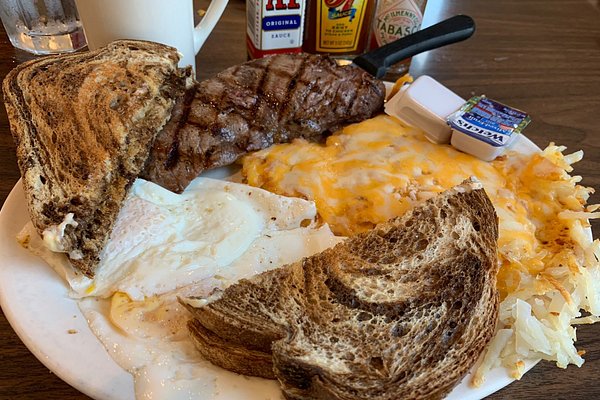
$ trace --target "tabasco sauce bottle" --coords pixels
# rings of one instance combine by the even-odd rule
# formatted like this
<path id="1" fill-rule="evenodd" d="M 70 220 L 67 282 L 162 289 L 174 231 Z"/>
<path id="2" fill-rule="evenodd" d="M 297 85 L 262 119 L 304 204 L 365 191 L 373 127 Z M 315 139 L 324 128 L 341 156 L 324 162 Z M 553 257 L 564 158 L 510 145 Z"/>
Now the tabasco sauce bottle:
<path id="1" fill-rule="evenodd" d="M 303 51 L 311 53 L 323 53 L 338 56 L 361 54 L 367 49 L 370 29 L 377 0 L 310 0 L 308 5 L 307 18 L 304 38 Z"/>
<path id="2" fill-rule="evenodd" d="M 249 59 L 260 58 L 270 54 L 285 53 L 294 53 L 301 52 L 302 45 L 306 0 L 246 0 L 247 25 L 246 40 Z"/>
<path id="3" fill-rule="evenodd" d="M 370 49 L 374 49 L 413 33 L 420 29 L 427 0 L 380 0 L 378 4 L 374 20 L 372 26 L 372 34 L 371 38 Z M 405 74 L 408 70 L 410 65 L 410 59 L 406 59 L 396 64 L 388 70 L 388 74 L 392 75 L 394 79 L 398 76 Z"/>

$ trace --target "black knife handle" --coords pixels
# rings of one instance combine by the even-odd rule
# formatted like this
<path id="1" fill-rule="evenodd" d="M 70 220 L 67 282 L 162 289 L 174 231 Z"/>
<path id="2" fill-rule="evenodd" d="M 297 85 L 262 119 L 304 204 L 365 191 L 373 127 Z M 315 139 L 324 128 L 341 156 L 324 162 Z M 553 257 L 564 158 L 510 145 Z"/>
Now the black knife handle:
<path id="1" fill-rule="evenodd" d="M 387 44 L 372 51 L 355 58 L 352 62 L 377 78 L 383 77 L 390 66 L 398 62 L 423 52 L 461 41 L 471 37 L 475 30 L 475 23 L 473 19 L 466 15 L 457 15 L 424 29 Z"/>

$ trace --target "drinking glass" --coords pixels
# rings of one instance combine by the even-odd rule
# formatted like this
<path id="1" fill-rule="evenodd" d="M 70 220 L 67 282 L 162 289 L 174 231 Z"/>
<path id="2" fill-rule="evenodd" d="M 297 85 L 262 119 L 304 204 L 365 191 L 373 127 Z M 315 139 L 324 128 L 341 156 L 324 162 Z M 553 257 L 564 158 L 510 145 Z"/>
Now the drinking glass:
<path id="1" fill-rule="evenodd" d="M 0 0 L 0 17 L 10 40 L 14 47 L 36 54 L 51 54 L 76 51 L 86 46 L 86 41 L 82 26 L 79 20 L 77 9 L 73 0 Z"/>

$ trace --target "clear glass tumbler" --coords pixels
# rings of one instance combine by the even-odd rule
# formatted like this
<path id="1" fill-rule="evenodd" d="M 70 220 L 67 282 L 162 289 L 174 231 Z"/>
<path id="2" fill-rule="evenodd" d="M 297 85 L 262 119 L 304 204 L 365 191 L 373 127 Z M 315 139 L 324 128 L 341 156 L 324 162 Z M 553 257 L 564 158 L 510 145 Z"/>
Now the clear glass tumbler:
<path id="1" fill-rule="evenodd" d="M 82 25 L 79 19 L 74 0 L 0 0 L 0 16 L 5 29 L 12 44 L 18 48 L 36 54 L 51 54 L 76 51 L 87 45 Z"/>

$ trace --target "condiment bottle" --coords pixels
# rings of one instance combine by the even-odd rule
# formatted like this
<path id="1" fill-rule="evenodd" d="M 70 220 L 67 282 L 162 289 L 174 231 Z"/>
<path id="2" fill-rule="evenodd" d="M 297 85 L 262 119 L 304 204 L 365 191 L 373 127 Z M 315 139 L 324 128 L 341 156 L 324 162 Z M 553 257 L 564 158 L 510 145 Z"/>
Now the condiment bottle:
<path id="1" fill-rule="evenodd" d="M 335 57 L 341 57 L 360 54 L 367 50 L 371 22 L 373 17 L 376 4 L 376 0 L 309 0 L 303 46 L 303 51 L 311 53 L 329 54 Z"/>
<path id="2" fill-rule="evenodd" d="M 247 50 L 249 59 L 260 58 L 270 54 L 285 53 L 298 53 L 302 51 L 303 30 L 304 26 L 306 0 L 246 0 L 247 29 L 246 34 Z"/>
<path id="3" fill-rule="evenodd" d="M 420 29 L 427 0 L 380 0 L 378 4 L 372 26 L 370 49 L 374 49 L 413 33 Z M 410 65 L 410 58 L 394 65 L 388 70 L 388 74 L 392 76 L 393 79 L 408 72 Z"/>

